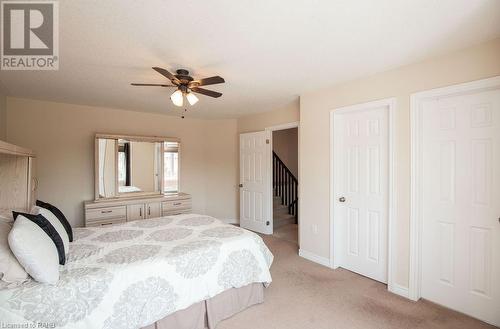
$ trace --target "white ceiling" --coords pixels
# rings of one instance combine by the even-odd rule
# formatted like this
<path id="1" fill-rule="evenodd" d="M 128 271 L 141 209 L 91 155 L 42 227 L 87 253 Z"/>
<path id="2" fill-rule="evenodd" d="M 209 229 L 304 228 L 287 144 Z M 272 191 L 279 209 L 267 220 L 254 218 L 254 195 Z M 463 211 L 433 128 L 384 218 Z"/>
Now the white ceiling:
<path id="1" fill-rule="evenodd" d="M 158 65 L 172 71 L 180 67 L 189 69 L 195 78 L 219 75 L 226 79 L 226 83 L 208 88 L 225 93 L 219 100 L 200 96 L 200 102 L 188 110 L 189 116 L 209 118 L 228 118 L 270 110 L 296 100 L 301 93 L 417 61 L 441 53 L 468 46 L 500 36 L 500 0 L 322 0 L 215 0 L 211 1 L 125 0 L 64 0 L 60 3 L 60 71 L 0 71 L 0 84 L 8 95 L 20 97 L 170 114 L 180 113 L 169 100 L 170 90 L 163 88 L 129 86 L 131 82 L 161 83 L 166 81 L 150 67 Z"/>

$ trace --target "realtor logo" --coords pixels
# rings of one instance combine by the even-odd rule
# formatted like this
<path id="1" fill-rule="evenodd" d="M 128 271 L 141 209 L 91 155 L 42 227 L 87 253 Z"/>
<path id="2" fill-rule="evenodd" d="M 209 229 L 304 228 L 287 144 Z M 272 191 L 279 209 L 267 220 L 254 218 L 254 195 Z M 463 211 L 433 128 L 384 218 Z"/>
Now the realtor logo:
<path id="1" fill-rule="evenodd" d="M 6 0 L 1 2 L 1 62 L 0 69 L 5 70 L 58 70 L 59 65 L 58 50 L 58 5 L 57 1 L 20 1 Z"/>

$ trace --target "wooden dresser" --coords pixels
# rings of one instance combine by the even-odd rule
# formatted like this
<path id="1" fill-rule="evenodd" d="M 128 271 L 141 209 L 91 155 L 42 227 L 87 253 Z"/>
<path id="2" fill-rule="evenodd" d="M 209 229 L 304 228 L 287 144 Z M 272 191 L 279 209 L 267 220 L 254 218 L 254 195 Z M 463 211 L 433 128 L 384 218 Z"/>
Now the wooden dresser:
<path id="1" fill-rule="evenodd" d="M 151 197 L 107 200 L 103 201 L 89 201 L 84 203 L 85 211 L 85 227 L 91 227 L 117 224 L 129 221 L 146 219 L 158 217 L 192 212 L 191 195 L 183 193 Z"/>

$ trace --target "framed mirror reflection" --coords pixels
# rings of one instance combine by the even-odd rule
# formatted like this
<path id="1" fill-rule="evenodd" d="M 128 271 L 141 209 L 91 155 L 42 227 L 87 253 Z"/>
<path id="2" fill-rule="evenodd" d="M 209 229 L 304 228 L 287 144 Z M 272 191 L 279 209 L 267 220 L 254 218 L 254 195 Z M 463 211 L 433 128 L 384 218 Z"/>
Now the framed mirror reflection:
<path id="1" fill-rule="evenodd" d="M 153 195 L 162 195 L 168 193 L 179 193 L 180 141 L 175 138 L 117 135 L 97 134 L 95 138 L 95 200 Z"/>

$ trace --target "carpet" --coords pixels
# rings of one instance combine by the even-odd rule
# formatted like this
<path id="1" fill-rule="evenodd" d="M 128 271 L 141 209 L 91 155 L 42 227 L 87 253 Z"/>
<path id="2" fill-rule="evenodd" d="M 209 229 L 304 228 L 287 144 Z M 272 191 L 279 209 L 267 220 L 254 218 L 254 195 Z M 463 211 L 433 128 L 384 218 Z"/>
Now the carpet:
<path id="1" fill-rule="evenodd" d="M 457 329 L 468 328 L 494 328 L 494 327 L 462 314 L 423 300 L 414 302 L 388 292 L 386 285 L 343 269 L 332 270 L 297 256 L 297 244 L 274 237 L 265 236 L 264 240 L 275 256 L 274 262 L 271 269 L 273 282 L 269 288 L 265 290 L 265 302 L 250 308 L 220 323 L 216 329 L 338 329 L 393 328 L 397 329 L 410 328 L 426 329 L 449 328 Z"/>

